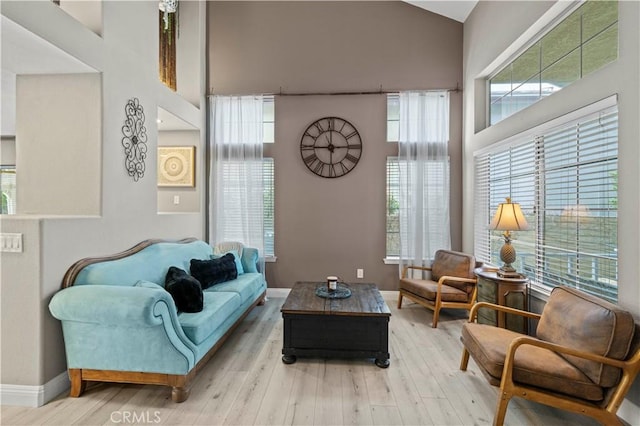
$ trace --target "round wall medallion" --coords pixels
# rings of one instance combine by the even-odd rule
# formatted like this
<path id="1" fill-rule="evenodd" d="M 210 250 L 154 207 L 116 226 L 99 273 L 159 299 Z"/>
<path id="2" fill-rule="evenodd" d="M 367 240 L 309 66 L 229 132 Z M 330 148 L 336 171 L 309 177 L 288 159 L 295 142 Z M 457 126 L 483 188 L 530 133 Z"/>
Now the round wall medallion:
<path id="1" fill-rule="evenodd" d="M 188 172 L 187 159 L 182 154 L 174 152 L 166 156 L 162 156 L 160 159 L 160 170 L 163 178 L 171 182 L 177 182 L 184 178 Z"/>
<path id="2" fill-rule="evenodd" d="M 317 175 L 326 178 L 337 178 L 345 175 L 354 169 L 362 154 L 362 142 L 359 132 L 351 123 L 344 119 L 337 117 L 324 117 L 310 124 L 303 134 L 300 144 L 300 151 L 302 159 L 307 168 Z"/>

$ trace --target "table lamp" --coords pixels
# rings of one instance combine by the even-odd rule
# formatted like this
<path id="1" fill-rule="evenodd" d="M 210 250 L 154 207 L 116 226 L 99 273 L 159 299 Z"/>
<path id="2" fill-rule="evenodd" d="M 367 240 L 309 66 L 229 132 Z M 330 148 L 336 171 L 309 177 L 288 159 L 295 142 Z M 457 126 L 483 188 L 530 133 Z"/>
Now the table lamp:
<path id="1" fill-rule="evenodd" d="M 500 251 L 500 258 L 504 263 L 496 273 L 502 277 L 518 277 L 520 276 L 511 265 L 516 259 L 516 250 L 511 244 L 511 231 L 529 230 L 529 226 L 518 203 L 512 203 L 510 197 L 507 197 L 505 203 L 500 203 L 494 216 L 489 226 L 493 230 L 498 230 L 505 231 L 503 235 L 505 242 Z"/>

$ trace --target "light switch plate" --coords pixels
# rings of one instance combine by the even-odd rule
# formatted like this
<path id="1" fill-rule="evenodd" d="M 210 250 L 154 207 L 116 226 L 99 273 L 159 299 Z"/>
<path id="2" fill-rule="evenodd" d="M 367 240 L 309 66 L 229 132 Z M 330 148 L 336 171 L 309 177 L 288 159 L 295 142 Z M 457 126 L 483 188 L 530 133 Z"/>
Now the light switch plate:
<path id="1" fill-rule="evenodd" d="M 23 252 L 22 239 L 22 233 L 0 233 L 0 251 L 5 252 Z"/>

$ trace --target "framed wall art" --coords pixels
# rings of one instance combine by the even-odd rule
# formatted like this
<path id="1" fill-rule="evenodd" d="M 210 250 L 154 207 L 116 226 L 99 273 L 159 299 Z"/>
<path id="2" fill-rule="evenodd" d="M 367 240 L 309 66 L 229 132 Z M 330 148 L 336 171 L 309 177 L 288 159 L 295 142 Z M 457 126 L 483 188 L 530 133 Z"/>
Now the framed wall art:
<path id="1" fill-rule="evenodd" d="M 158 148 L 158 187 L 195 187 L 195 146 L 164 146 Z"/>

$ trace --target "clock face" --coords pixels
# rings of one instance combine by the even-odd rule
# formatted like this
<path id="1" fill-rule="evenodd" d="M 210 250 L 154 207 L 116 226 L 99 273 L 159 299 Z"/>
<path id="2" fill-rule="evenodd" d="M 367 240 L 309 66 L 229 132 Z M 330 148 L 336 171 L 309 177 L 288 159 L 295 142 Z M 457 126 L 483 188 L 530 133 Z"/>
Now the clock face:
<path id="1" fill-rule="evenodd" d="M 362 140 L 356 128 L 346 120 L 336 117 L 326 117 L 313 122 L 305 131 L 301 139 L 300 148 L 302 159 L 307 168 L 317 175 L 326 178 L 335 178 L 343 176 L 355 168 L 362 154 Z"/>

